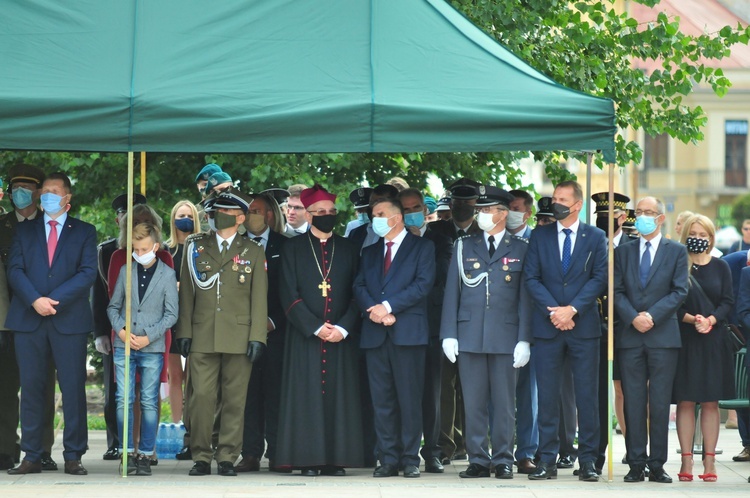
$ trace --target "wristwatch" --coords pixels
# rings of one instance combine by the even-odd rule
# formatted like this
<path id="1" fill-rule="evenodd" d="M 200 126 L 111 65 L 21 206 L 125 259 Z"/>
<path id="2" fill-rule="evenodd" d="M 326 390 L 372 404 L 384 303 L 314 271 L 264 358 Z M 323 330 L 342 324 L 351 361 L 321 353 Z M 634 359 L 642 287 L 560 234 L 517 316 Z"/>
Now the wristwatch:
<path id="1" fill-rule="evenodd" d="M 653 321 L 653 319 L 649 312 L 645 312 L 644 315 L 649 319 L 652 321 Z"/>
<path id="2" fill-rule="evenodd" d="M 578 314 L 578 312 L 576 308 L 574 306 L 570 305 L 570 306 L 574 313 L 575 314 L 573 315 Z"/>

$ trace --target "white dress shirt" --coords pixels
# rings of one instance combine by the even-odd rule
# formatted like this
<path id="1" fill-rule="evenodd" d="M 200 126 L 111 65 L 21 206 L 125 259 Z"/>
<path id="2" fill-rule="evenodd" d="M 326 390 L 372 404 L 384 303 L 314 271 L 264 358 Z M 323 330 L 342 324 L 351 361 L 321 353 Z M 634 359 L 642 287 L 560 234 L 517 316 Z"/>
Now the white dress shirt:
<path id="1" fill-rule="evenodd" d="M 562 260 L 564 243 L 566 236 L 563 230 L 565 228 L 558 220 L 557 225 L 559 248 L 560 260 Z M 577 220 L 568 228 L 573 231 L 570 235 L 571 245 L 571 255 L 573 254 L 578 232 L 580 226 L 580 222 L 581 221 Z"/>

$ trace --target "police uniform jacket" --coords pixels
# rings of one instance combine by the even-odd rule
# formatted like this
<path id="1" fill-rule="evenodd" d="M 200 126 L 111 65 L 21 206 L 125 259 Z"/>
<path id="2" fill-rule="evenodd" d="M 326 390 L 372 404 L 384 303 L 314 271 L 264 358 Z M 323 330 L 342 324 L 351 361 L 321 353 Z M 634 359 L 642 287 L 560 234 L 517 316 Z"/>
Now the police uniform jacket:
<path id="1" fill-rule="evenodd" d="M 506 231 L 491 258 L 482 232 L 459 239 L 455 244 L 447 279 L 442 317 L 441 338 L 457 338 L 460 352 L 495 354 L 512 354 L 518 341 L 532 342 L 530 298 L 522 279 L 522 271 L 528 247 L 526 240 L 511 235 Z M 474 287 L 466 286 L 459 272 L 469 279 L 486 272 L 487 278 Z M 461 263 L 458 262 L 457 244 L 463 244 Z M 489 285 L 489 303 L 487 295 Z"/>
<path id="2" fill-rule="evenodd" d="M 177 338 L 192 338 L 191 352 L 210 353 L 246 354 L 249 341 L 266 342 L 267 330 L 267 280 L 264 251 L 260 244 L 237 235 L 223 258 L 214 232 L 191 235 L 187 240 L 183 256 L 179 297 L 179 316 L 177 330 Z M 201 284 L 208 283 L 215 274 L 219 277 L 210 288 L 201 288 Z"/>

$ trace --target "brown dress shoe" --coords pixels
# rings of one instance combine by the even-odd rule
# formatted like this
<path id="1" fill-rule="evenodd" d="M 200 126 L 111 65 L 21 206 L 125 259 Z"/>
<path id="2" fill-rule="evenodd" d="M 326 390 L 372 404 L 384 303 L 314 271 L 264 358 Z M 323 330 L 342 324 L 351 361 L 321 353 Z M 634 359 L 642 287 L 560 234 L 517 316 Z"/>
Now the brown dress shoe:
<path id="1" fill-rule="evenodd" d="M 518 461 L 517 466 L 519 474 L 530 474 L 536 470 L 536 466 L 533 461 L 533 459 L 525 458 Z"/>
<path id="2" fill-rule="evenodd" d="M 259 471 L 260 467 L 260 463 L 258 458 L 251 456 L 243 457 L 239 464 L 234 467 L 235 472 L 246 472 Z"/>
<path id="3" fill-rule="evenodd" d="M 80 476 L 89 474 L 88 472 L 82 465 L 81 460 L 66 460 L 64 466 L 64 472 L 67 474 L 76 475 Z"/>
<path id="4" fill-rule="evenodd" d="M 16 468 L 12 468 L 7 471 L 9 475 L 23 475 L 28 474 L 41 473 L 42 469 L 41 462 L 32 462 L 28 460 L 24 459 Z"/>

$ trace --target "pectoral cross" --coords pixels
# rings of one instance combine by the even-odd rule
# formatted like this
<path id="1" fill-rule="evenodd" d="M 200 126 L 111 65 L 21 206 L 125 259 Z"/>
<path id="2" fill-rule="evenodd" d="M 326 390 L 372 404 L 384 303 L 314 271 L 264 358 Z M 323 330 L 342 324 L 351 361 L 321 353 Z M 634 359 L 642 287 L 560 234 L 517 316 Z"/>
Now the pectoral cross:
<path id="1" fill-rule="evenodd" d="M 331 286 L 325 280 L 317 287 L 322 290 L 321 291 L 322 293 L 322 297 L 327 297 L 328 295 L 328 291 L 331 290 Z"/>

